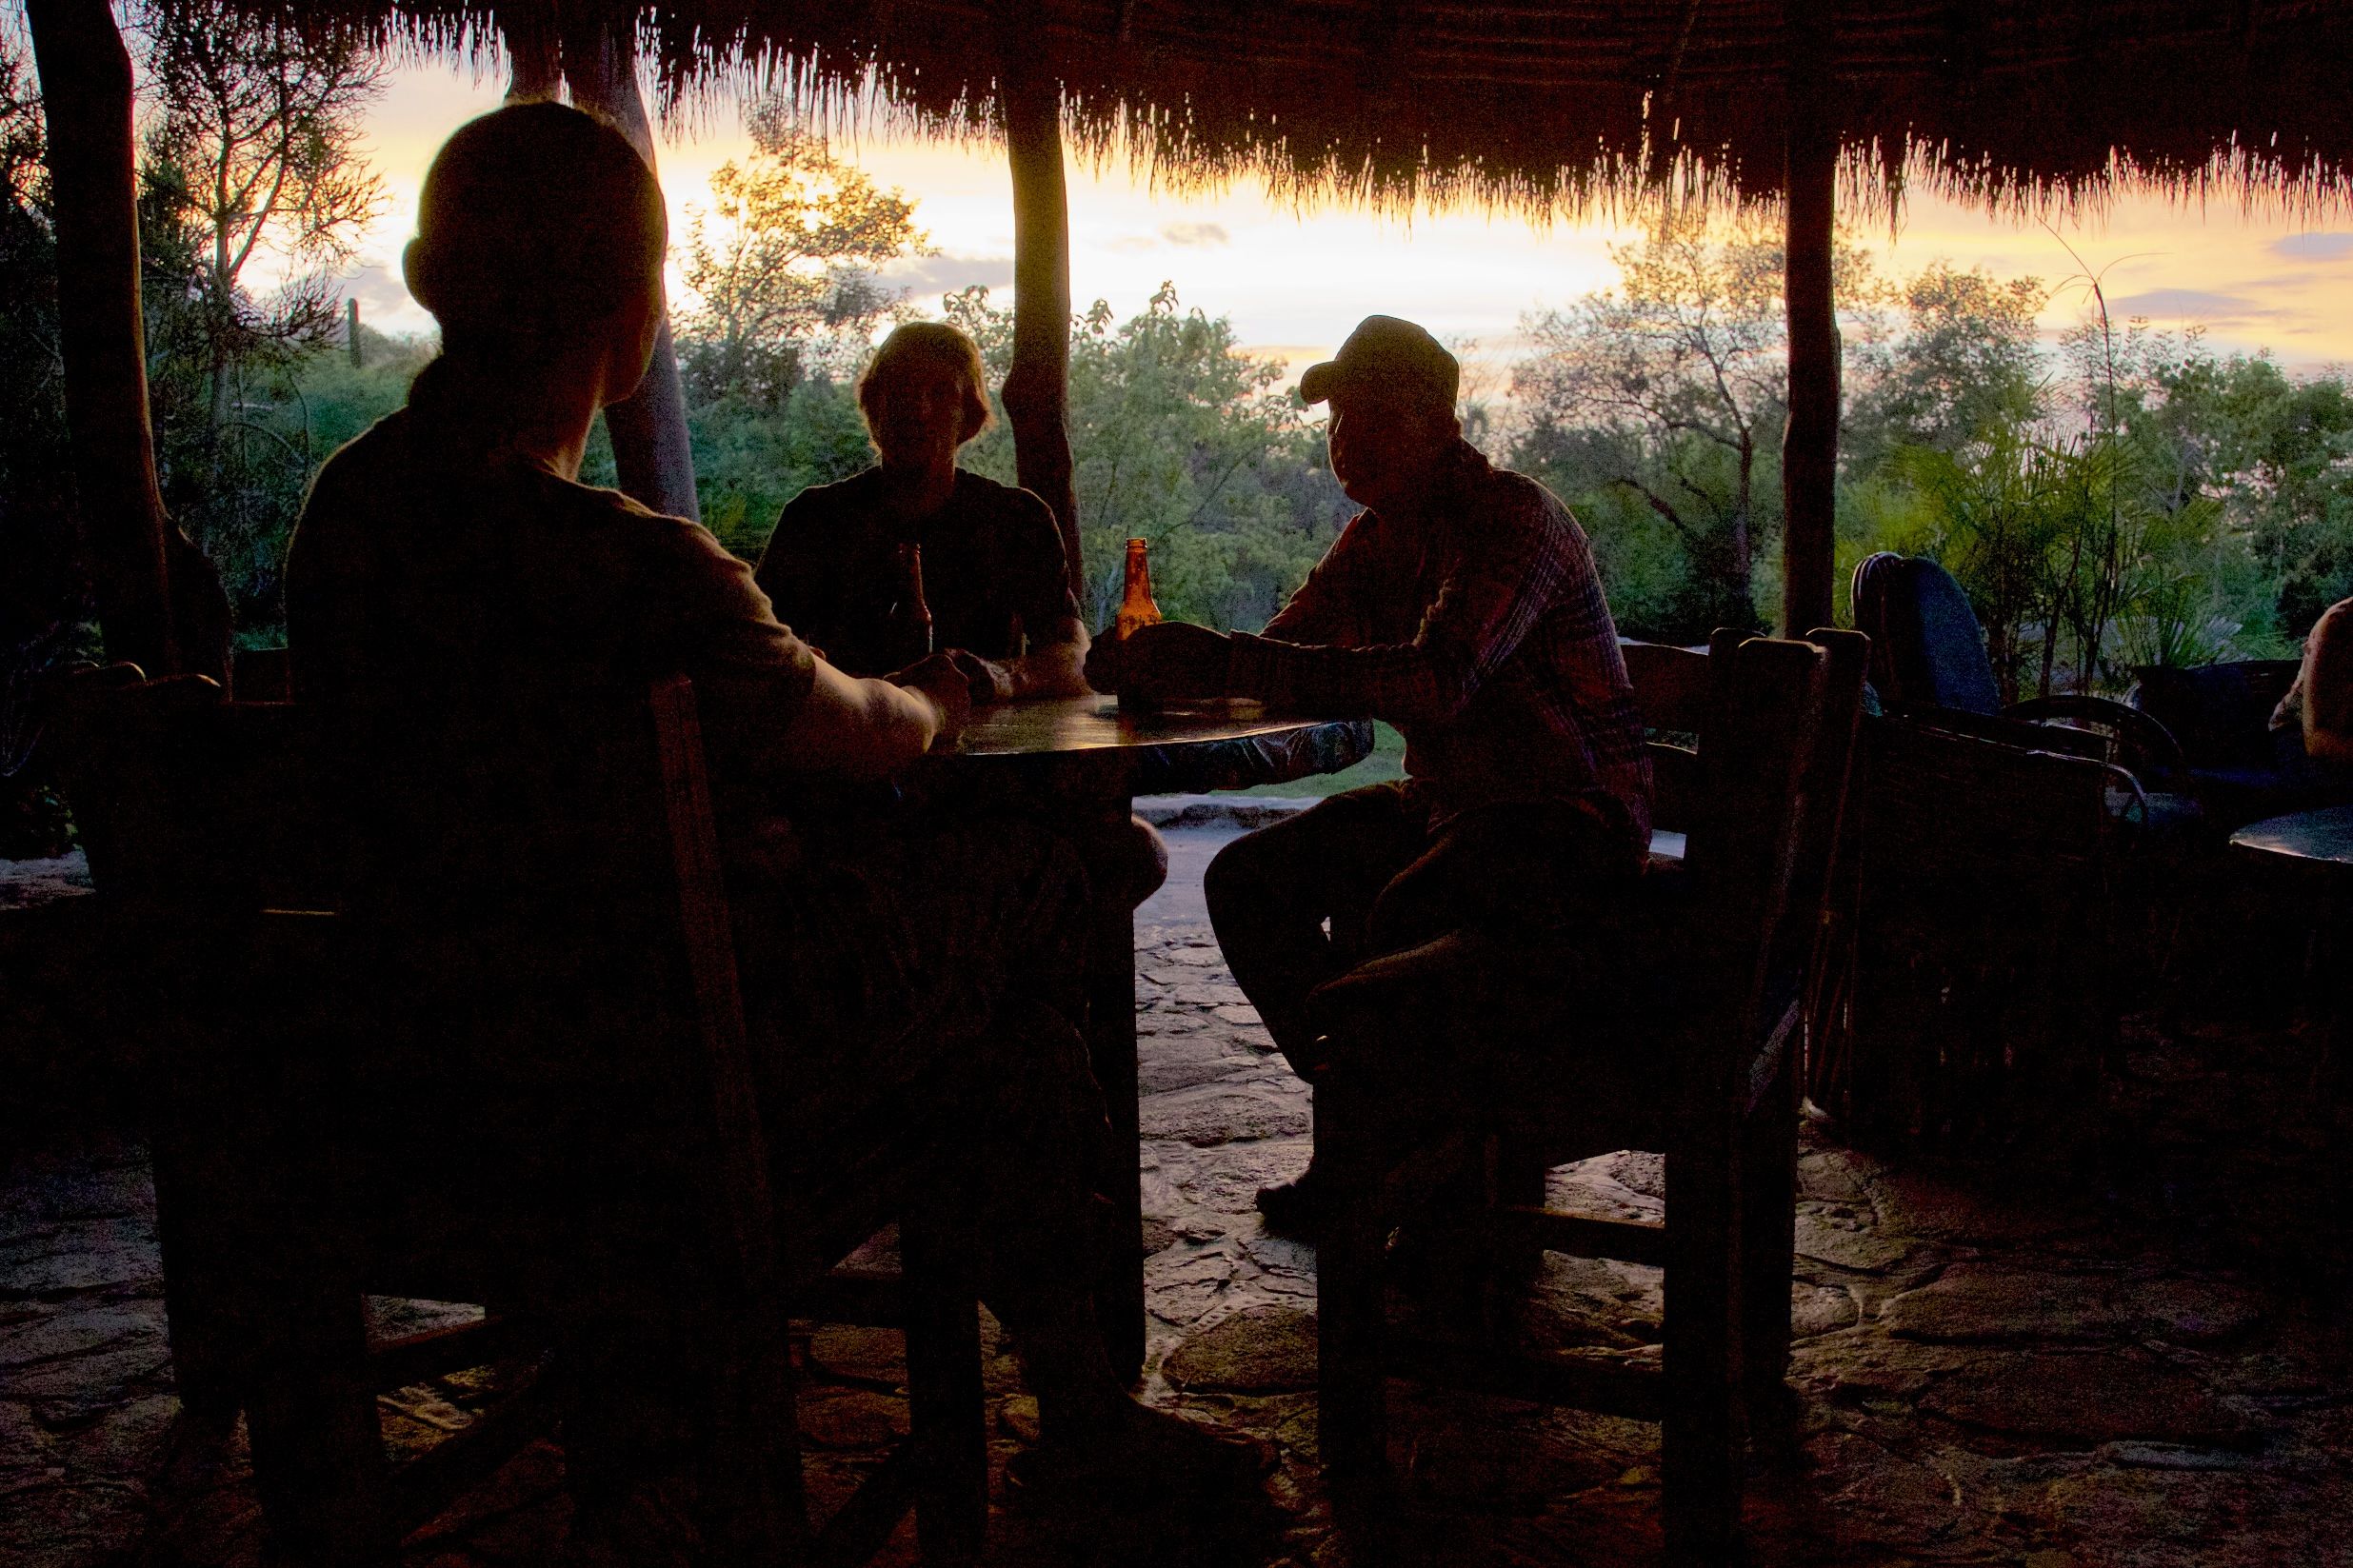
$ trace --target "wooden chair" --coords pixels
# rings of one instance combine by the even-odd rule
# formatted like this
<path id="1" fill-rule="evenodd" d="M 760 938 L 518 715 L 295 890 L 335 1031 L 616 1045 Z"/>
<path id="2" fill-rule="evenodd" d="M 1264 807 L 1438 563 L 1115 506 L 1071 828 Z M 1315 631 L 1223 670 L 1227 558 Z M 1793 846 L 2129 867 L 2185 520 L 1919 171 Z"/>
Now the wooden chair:
<path id="1" fill-rule="evenodd" d="M 2146 901 L 2121 894 L 2119 883 L 2142 872 L 2127 817 L 2116 805 L 2139 787 L 2128 772 L 2092 758 L 2022 747 L 1897 716 L 1866 720 L 1860 753 L 1851 999 L 1828 1031 L 1833 1084 L 1816 1095 L 1855 1135 L 1952 1149 L 1988 1148 L 2037 1123 L 2083 1126 L 2118 1014 L 2117 997 L 2138 945 L 2123 916 Z"/>
<path id="2" fill-rule="evenodd" d="M 85 704 L 79 807 L 121 952 L 139 951 L 172 1029 L 158 1064 L 153 1146 L 175 1359 L 200 1404 L 248 1411 L 255 1479 L 270 1538 L 289 1561 L 389 1563 L 400 1539 L 495 1465 L 553 1409 L 584 1348 L 665 1335 L 696 1347 L 714 1393 L 709 1561 L 839 1562 L 870 1556 L 914 1499 L 927 1558 L 976 1553 L 987 1509 L 976 1301 L 947 1258 L 927 1196 L 955 1097 L 835 1151 L 768 1149 L 756 1107 L 692 690 L 683 680 L 622 694 L 552 692 L 462 727 L 373 713 L 359 727 L 292 705 L 228 703 L 203 679 L 119 685 Z M 788 1315 L 828 1316 L 828 1270 L 895 1219 L 908 1269 L 891 1303 L 907 1329 L 913 1436 L 821 1530 L 803 1499 L 787 1334 Z M 387 1474 L 374 1395 L 447 1370 L 508 1361 L 540 1368 L 508 1400 L 395 1476 Z M 369 1344 L 362 1294 L 489 1303 L 480 1325 Z"/>
<path id="3" fill-rule="evenodd" d="M 2003 705 L 1982 628 L 1959 583 L 1936 561 L 1881 551 L 1859 562 L 1850 584 L 1857 628 L 1872 638 L 1870 678 L 1885 712 L 1932 726 L 2024 749 L 2078 756 L 2108 764 L 2133 776 L 2133 788 L 2116 803 L 2140 832 L 2166 839 L 2195 838 L 2204 829 L 2203 809 L 2183 746 L 2164 724 L 2143 709 L 2092 695 L 2062 694 Z"/>
<path id="4" fill-rule="evenodd" d="M 1565 933 L 1464 932 L 1363 965 L 1317 993 L 1336 1063 L 1317 1093 L 1317 1148 L 1348 1197 L 1318 1250 L 1322 1455 L 1335 1481 L 1358 1491 L 1386 1473 L 1385 1370 L 1664 1422 L 1665 1527 L 1671 1548 L 1692 1561 L 1725 1561 L 1738 1528 L 1747 1412 L 1778 1413 L 1785 1400 L 1795 1200 L 1796 1072 L 1804 1024 L 1801 1003 L 1843 798 L 1863 679 L 1864 639 L 1832 631 L 1808 644 L 1718 637 L 1696 763 L 1705 772 L 1685 872 L 1646 876 L 1602 929 Z M 1665 1266 L 1665 1349 L 1660 1370 L 1514 1351 L 1491 1318 L 1442 1338 L 1391 1336 L 1384 1301 L 1382 1259 L 1392 1221 L 1410 1210 L 1421 1222 L 1467 1229 L 1498 1255 L 1515 1243 Z M 1502 1190 L 1499 1164 L 1510 1150 L 1536 1150 L 1547 1165 L 1630 1146 L 1665 1153 L 1667 1221 L 1629 1222 L 1558 1213 Z M 1489 1172 L 1478 1203 L 1437 1208 L 1461 1171 Z"/>

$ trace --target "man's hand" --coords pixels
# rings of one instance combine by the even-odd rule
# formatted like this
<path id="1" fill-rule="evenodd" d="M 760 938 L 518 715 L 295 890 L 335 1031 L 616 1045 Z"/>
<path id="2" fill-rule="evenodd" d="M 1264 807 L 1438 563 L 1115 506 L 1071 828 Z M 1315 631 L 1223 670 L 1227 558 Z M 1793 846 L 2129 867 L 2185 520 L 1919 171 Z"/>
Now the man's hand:
<path id="1" fill-rule="evenodd" d="M 941 723 L 933 738 L 933 745 L 954 739 L 968 723 L 971 709 L 971 683 L 951 653 L 934 653 L 888 677 L 889 682 L 927 696 L 939 710 Z"/>
<path id="2" fill-rule="evenodd" d="M 1087 681 L 1095 689 L 1157 701 L 1225 695 L 1227 689 L 1231 645 L 1226 636 L 1198 625 L 1170 622 L 1140 628 L 1126 639 L 1098 641 L 1088 652 L 1086 667 Z"/>
<path id="3" fill-rule="evenodd" d="M 965 649 L 947 649 L 947 654 L 966 675 L 972 701 L 975 705 L 1009 701 L 1017 695 L 1014 673 L 1004 665 L 985 659 Z"/>

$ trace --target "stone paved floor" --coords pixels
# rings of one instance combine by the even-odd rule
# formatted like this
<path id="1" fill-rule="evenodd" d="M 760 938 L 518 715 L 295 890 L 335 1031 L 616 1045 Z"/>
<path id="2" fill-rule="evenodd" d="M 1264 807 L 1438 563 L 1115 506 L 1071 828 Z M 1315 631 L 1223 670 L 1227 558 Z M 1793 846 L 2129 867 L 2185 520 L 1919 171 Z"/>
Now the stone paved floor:
<path id="1" fill-rule="evenodd" d="M 2312 1045 L 2290 1028 L 2143 1025 L 2133 1031 L 2116 1108 L 2130 1133 L 2090 1179 L 1984 1161 L 1963 1175 L 1893 1165 L 1808 1137 L 1794 1297 L 1802 1413 L 1794 1444 L 1757 1457 L 1749 1515 L 1757 1560 L 1769 1564 L 2020 1564 L 2029 1568 L 2173 1568 L 2353 1563 L 2353 1366 L 2341 1312 L 2343 1270 L 2312 1249 L 2329 1170 L 2302 1086 Z M 1282 1456 L 1265 1517 L 1214 1540 L 1172 1527 L 1088 1552 L 1084 1523 L 1014 1506 L 993 1519 L 991 1561 L 1345 1563 L 1375 1559 L 1333 1529 L 1314 1472 L 1312 1256 L 1259 1229 L 1251 1193 L 1305 1163 L 1309 1107 L 1228 977 L 1186 883 L 1214 840 L 1180 834 L 1177 885 L 1143 912 L 1139 959 L 1151 1347 L 1147 1397 L 1269 1436 Z M 254 1562 L 256 1527 L 237 1439 L 209 1440 L 175 1420 L 144 1166 L 137 1146 L 106 1135 L 52 1134 L 11 1150 L 0 1197 L 0 1564 Z M 1404 1520 L 1390 1560 L 1437 1563 L 1645 1563 L 1656 1559 L 1657 1452 L 1653 1428 L 1393 1384 Z M 821 1497 L 858 1474 L 906 1419 L 893 1336 L 820 1327 L 807 1336 L 808 1421 Z M 542 1444 L 409 1545 L 414 1568 L 552 1562 L 565 1532 L 560 1452 Z M 1662 1303 L 1656 1271 L 1548 1256 L 1525 1320 L 1539 1340 L 1611 1354 L 1652 1355 Z M 1620 1154 L 1556 1174 L 1554 1197 L 1603 1215 L 1660 1212 L 1658 1162 Z M 388 1399 L 387 1430 L 406 1447 L 465 1423 L 482 1379 L 461 1377 Z M 991 1443 L 1000 1461 L 1033 1426 L 1034 1412 L 992 1336 Z M 389 1327 L 454 1309 L 381 1302 Z"/>

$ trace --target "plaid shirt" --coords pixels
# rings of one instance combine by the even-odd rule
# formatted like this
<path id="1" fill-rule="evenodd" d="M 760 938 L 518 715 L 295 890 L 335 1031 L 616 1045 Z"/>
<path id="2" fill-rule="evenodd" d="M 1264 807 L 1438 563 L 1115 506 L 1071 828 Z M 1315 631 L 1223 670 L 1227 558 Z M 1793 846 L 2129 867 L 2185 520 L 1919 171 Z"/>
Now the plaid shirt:
<path id="1" fill-rule="evenodd" d="M 1423 516 L 1386 518 L 1368 510 L 1355 517 L 1262 636 L 1234 636 L 1229 688 L 1299 712 L 1372 716 L 1394 724 L 1407 741 L 1406 773 L 1432 795 L 1433 824 L 1474 805 L 1552 800 L 1616 803 L 1639 849 L 1649 832 L 1651 780 L 1642 723 L 1587 541 L 1568 509 L 1535 480 L 1496 468 L 1468 443 L 1455 444 L 1437 500 Z"/>

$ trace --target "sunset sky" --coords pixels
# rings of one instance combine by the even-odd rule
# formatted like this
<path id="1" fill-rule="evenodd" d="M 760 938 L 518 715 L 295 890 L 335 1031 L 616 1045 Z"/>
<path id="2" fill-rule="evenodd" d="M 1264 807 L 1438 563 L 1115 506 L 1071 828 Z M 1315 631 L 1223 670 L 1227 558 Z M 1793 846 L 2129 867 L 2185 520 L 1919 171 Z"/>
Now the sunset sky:
<path id="1" fill-rule="evenodd" d="M 1340 208 L 1297 215 L 1246 183 L 1217 196 L 1179 199 L 1151 192 L 1118 169 L 1071 171 L 1073 298 L 1080 308 L 1100 296 L 1123 316 L 1136 311 L 1164 278 L 1176 282 L 1184 304 L 1231 318 L 1243 344 L 1300 367 L 1327 352 L 1361 316 L 1378 310 L 1411 316 L 1444 337 L 1479 340 L 1475 359 L 1500 377 L 1523 310 L 1564 304 L 1614 279 L 1605 248 L 1627 233 L 1599 223 L 1537 229 L 1519 220 L 1459 212 L 1403 221 Z M 2316 222 L 2286 212 L 2243 213 L 2235 202 L 2202 208 L 2131 197 L 2098 214 L 2059 220 L 2060 233 L 2104 277 L 2112 312 L 2172 327 L 2202 323 L 2220 348 L 2268 348 L 2292 368 L 2353 363 L 2353 213 Z M 1010 296 L 1012 230 L 1003 153 L 904 139 L 867 139 L 836 149 L 917 201 L 917 218 L 942 254 L 898 269 L 918 306 L 935 310 L 941 289 L 985 283 Z M 398 250 L 412 228 L 418 187 L 433 149 L 459 123 L 498 104 L 504 80 L 429 65 L 401 69 L 370 125 L 374 155 L 394 200 L 363 247 L 361 268 L 348 286 L 379 329 L 420 330 L 430 325 L 398 283 Z M 2058 283 L 2079 270 L 2057 238 L 2040 227 L 1915 196 L 1892 243 L 1884 224 L 1856 232 L 1888 273 L 1910 274 L 1938 259 Z M 714 113 L 668 136 L 658 153 L 675 232 L 684 232 L 687 205 L 707 199 L 709 171 L 748 149 L 733 116 Z M 2085 303 L 2077 288 L 2057 296 L 2044 316 L 2046 332 L 2071 325 Z"/>

